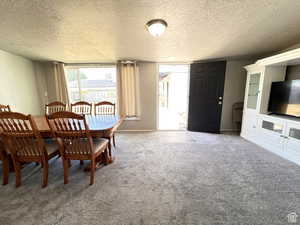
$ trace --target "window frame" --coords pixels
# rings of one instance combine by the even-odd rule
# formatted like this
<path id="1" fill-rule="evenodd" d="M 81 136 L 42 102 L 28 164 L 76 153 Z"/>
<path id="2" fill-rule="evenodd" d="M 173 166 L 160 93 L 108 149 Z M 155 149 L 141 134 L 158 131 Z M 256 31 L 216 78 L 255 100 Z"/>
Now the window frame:
<path id="1" fill-rule="evenodd" d="M 83 101 L 81 93 L 82 89 L 81 86 L 79 69 L 82 68 L 115 68 L 116 70 L 116 102 L 115 100 L 116 108 L 116 112 L 117 112 L 119 100 L 118 97 L 118 81 L 117 68 L 117 64 L 112 63 L 104 64 L 93 64 L 87 63 L 89 64 L 65 64 L 65 73 L 66 77 L 67 85 L 69 96 L 69 102 L 73 103 L 72 99 L 70 97 L 70 91 L 68 78 L 68 74 L 67 70 L 70 69 L 77 69 L 77 76 L 76 76 L 78 84 L 79 97 L 79 101 Z M 96 102 L 90 102 L 93 103 L 98 103 Z"/>

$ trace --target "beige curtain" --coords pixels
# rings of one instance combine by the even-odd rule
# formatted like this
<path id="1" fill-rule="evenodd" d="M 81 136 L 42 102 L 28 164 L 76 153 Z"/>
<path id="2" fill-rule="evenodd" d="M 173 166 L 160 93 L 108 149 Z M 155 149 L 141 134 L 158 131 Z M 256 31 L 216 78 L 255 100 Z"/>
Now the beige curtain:
<path id="1" fill-rule="evenodd" d="M 65 73 L 64 64 L 62 63 L 55 62 L 53 66 L 54 66 L 54 75 L 56 92 L 57 100 L 65 103 L 65 104 L 69 105 L 69 98 L 67 84 Z"/>
<path id="2" fill-rule="evenodd" d="M 119 114 L 128 117 L 139 117 L 140 115 L 140 109 L 139 86 L 139 71 L 138 66 L 136 62 L 118 62 L 117 67 L 118 90 L 118 108 Z"/>

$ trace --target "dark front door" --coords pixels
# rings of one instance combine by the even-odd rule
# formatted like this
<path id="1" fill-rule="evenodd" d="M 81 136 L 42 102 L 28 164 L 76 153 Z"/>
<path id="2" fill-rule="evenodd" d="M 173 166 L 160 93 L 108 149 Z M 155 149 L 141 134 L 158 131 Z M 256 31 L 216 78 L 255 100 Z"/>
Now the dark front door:
<path id="1" fill-rule="evenodd" d="M 216 61 L 218 62 L 195 63 L 191 64 L 190 75 L 190 88 L 189 103 L 188 126 L 188 130 L 193 131 L 220 133 L 220 127 L 222 108 L 223 96 L 224 84 L 226 65 L 226 61 Z"/>

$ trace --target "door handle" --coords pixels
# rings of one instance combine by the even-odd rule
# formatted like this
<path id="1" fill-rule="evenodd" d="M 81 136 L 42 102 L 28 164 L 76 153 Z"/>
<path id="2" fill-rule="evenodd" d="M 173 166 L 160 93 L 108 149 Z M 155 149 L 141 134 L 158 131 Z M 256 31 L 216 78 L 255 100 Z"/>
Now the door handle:
<path id="1" fill-rule="evenodd" d="M 279 136 L 285 139 L 288 139 L 288 137 L 283 135 L 281 135 Z"/>

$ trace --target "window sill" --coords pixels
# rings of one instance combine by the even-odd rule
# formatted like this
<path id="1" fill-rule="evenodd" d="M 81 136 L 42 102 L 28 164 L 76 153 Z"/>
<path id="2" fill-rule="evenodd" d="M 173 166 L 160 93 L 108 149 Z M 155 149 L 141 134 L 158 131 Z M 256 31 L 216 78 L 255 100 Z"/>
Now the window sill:
<path id="1" fill-rule="evenodd" d="M 141 120 L 140 117 L 127 117 L 123 120 L 128 121 L 137 121 Z"/>

